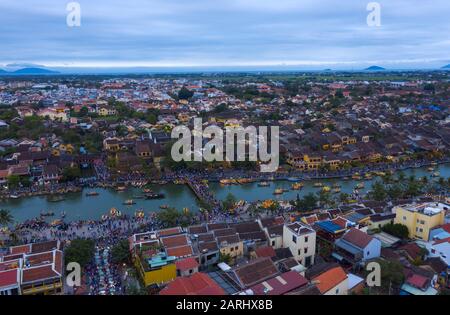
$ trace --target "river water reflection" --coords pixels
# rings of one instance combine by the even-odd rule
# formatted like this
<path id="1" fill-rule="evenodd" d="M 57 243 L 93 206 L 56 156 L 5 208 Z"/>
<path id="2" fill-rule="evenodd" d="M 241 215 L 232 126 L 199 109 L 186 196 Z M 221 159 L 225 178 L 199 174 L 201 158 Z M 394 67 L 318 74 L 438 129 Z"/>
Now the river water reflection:
<path id="1" fill-rule="evenodd" d="M 163 186 L 157 185 L 150 187 L 156 192 L 165 194 L 165 199 L 153 200 L 137 199 L 136 196 L 143 194 L 140 188 L 130 188 L 123 192 L 117 192 L 112 189 L 97 188 L 93 189 L 86 189 L 81 193 L 65 194 L 65 200 L 60 202 L 49 202 L 45 196 L 30 197 L 4 201 L 0 201 L 0 208 L 9 209 L 16 222 L 21 222 L 25 220 L 37 217 L 43 212 L 51 211 L 55 213 L 55 217 L 48 217 L 48 221 L 60 218 L 63 210 L 66 214 L 65 221 L 84 220 L 99 220 L 103 214 L 107 214 L 113 206 L 125 214 L 132 215 L 141 208 L 147 213 L 154 211 L 159 211 L 161 205 L 167 205 L 181 210 L 186 207 L 193 212 L 198 211 L 198 204 L 195 196 L 187 186 L 183 185 L 168 184 Z M 300 190 L 290 190 L 292 182 L 286 181 L 270 182 L 270 187 L 259 187 L 257 183 L 238 185 L 223 186 L 218 183 L 209 183 L 210 188 L 217 198 L 223 200 L 231 192 L 236 198 L 251 201 L 270 199 L 288 200 L 295 199 L 297 195 L 302 196 L 311 192 L 317 192 L 321 189 L 313 186 L 317 180 L 304 181 L 304 187 Z M 351 193 L 355 186 L 360 181 L 336 179 L 332 180 L 320 180 L 324 185 L 331 186 L 336 183 L 341 184 L 341 192 Z M 432 174 L 425 168 L 419 169 L 410 169 L 403 172 L 407 176 L 414 175 L 418 177 L 429 176 Z M 446 178 L 450 177 L 450 165 L 446 164 L 435 168 L 440 172 L 440 176 Z M 364 180 L 365 188 L 359 192 L 366 192 L 377 178 L 375 177 L 371 180 Z M 275 188 L 281 188 L 289 190 L 281 195 L 273 195 Z M 100 195 L 87 197 L 86 192 L 95 190 Z M 129 206 L 123 205 L 125 201 L 131 199 L 137 204 Z"/>

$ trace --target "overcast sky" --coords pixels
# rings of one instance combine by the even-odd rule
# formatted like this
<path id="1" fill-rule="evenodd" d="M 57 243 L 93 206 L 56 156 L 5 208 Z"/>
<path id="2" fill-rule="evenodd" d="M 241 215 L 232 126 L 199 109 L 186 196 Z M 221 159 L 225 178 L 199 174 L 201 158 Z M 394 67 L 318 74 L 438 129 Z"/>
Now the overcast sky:
<path id="1" fill-rule="evenodd" d="M 369 27 L 366 22 L 368 1 L 354 0 L 79 0 L 81 7 L 81 26 L 71 28 L 66 25 L 66 5 L 71 1 L 61 0 L 0 0 L 0 65 L 30 63 L 52 66 L 215 66 L 264 65 L 301 65 L 307 68 L 351 68 L 375 64 L 391 68 L 441 66 L 450 62 L 450 0 L 380 0 L 381 10 L 381 27 Z"/>

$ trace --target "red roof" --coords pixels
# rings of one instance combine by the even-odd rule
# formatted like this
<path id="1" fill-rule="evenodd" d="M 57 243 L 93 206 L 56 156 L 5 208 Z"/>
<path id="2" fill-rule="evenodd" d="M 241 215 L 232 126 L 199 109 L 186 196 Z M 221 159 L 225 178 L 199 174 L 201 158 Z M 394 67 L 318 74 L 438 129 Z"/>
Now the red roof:
<path id="1" fill-rule="evenodd" d="M 448 243 L 446 242 L 450 243 L 450 237 L 446 238 L 443 239 L 439 240 L 438 240 L 433 243 L 433 245 L 435 245 L 443 243 Z"/>
<path id="2" fill-rule="evenodd" d="M 11 269 L 13 270 L 9 270 L 0 272 L 0 288 L 5 287 L 7 287 L 18 284 L 17 277 L 18 279 L 17 275 L 18 269 Z"/>
<path id="3" fill-rule="evenodd" d="M 275 257 L 276 255 L 275 251 L 272 247 L 268 246 L 264 246 L 256 249 L 255 252 L 258 258 L 259 257 Z"/>
<path id="4" fill-rule="evenodd" d="M 282 295 L 307 284 L 309 281 L 297 272 L 293 271 L 290 271 L 258 284 L 252 287 L 251 288 L 255 295 Z"/>
<path id="5" fill-rule="evenodd" d="M 192 247 L 190 245 L 186 245 L 184 246 L 174 247 L 166 249 L 166 252 L 168 256 L 183 257 L 185 257 L 193 255 Z"/>
<path id="6" fill-rule="evenodd" d="M 168 284 L 159 294 L 162 295 L 225 295 L 225 291 L 213 280 L 206 274 L 202 273 L 196 273 L 189 277 L 181 277 L 176 279 Z"/>
<path id="7" fill-rule="evenodd" d="M 52 265 L 44 265 L 44 266 L 25 269 L 23 269 L 22 274 L 23 283 L 37 281 L 42 281 L 48 279 L 50 279 L 56 277 L 60 277 L 60 275 L 55 272 L 52 268 Z"/>
<path id="8" fill-rule="evenodd" d="M 326 293 L 327 292 L 339 284 L 346 279 L 347 279 L 347 275 L 343 269 L 343 268 L 339 266 L 328 270 L 325 272 L 314 278 L 313 279 L 314 282 L 316 282 L 316 285 L 322 294 Z"/>
<path id="9" fill-rule="evenodd" d="M 373 237 L 364 232 L 361 231 L 355 228 L 351 228 L 343 237 L 343 239 L 348 242 L 362 249 L 364 249 L 373 239 Z"/>
<path id="10" fill-rule="evenodd" d="M 199 265 L 195 258 L 191 257 L 189 257 L 175 262 L 177 271 L 178 270 L 183 271 L 194 269 L 198 267 Z"/>
<path id="11" fill-rule="evenodd" d="M 421 289 L 426 287 L 428 283 L 428 279 L 427 278 L 417 274 L 413 274 L 412 276 L 408 278 L 406 282 L 411 285 L 417 288 Z"/>

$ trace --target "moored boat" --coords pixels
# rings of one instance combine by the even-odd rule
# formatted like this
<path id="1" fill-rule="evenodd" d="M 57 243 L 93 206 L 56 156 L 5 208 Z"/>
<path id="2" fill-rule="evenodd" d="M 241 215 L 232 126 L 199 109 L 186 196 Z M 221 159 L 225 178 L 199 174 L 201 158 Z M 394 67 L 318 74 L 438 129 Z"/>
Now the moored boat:
<path id="1" fill-rule="evenodd" d="M 126 205 L 133 205 L 137 203 L 135 202 L 131 199 L 126 200 L 123 204 Z"/>
<path id="2" fill-rule="evenodd" d="M 328 192 L 332 189 L 328 186 L 324 186 L 323 188 L 322 186 L 322 191 L 324 192 Z"/>
<path id="3" fill-rule="evenodd" d="M 323 183 L 319 182 L 317 182 L 312 185 L 315 187 L 323 187 Z"/>
<path id="4" fill-rule="evenodd" d="M 279 188 L 275 189 L 275 190 L 273 194 L 275 195 L 279 195 L 283 194 L 284 190 L 282 188 Z"/>
<path id="5" fill-rule="evenodd" d="M 291 185 L 291 189 L 293 190 L 297 190 L 301 189 L 304 185 L 303 183 L 294 183 Z"/>
<path id="6" fill-rule="evenodd" d="M 264 182 L 259 182 L 258 185 L 260 187 L 266 187 L 270 186 L 270 183 L 269 182 L 263 181 Z"/>
<path id="7" fill-rule="evenodd" d="M 98 196 L 99 194 L 99 193 L 95 191 L 90 191 L 92 192 L 88 192 L 87 191 L 86 196 L 90 197 L 88 196 Z"/>
<path id="8" fill-rule="evenodd" d="M 148 199 L 161 199 L 165 198 L 165 195 L 161 193 L 149 193 L 145 195 L 145 198 Z"/>

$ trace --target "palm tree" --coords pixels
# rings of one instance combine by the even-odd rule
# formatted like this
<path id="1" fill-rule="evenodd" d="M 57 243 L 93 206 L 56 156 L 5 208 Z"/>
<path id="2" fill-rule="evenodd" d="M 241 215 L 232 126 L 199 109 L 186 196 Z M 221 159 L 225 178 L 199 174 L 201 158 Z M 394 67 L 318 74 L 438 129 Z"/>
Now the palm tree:
<path id="1" fill-rule="evenodd" d="M 9 210 L 4 209 L 0 209 L 0 225 L 7 225 L 13 222 L 13 217 L 10 212 Z"/>

